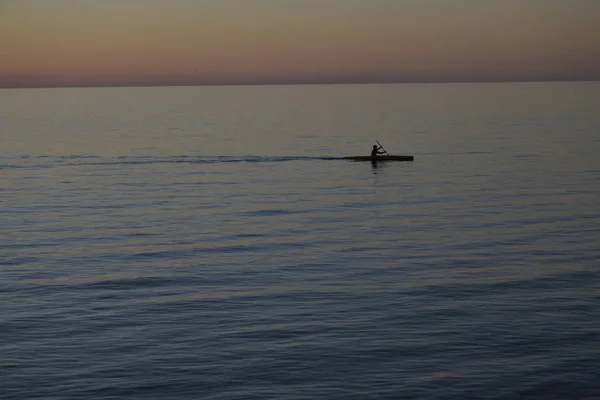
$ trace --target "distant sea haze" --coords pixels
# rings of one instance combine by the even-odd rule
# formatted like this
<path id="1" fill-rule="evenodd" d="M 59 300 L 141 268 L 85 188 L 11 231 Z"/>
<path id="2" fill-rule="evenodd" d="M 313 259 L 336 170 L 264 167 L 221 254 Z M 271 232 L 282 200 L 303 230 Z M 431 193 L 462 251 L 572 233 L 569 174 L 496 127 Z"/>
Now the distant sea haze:
<path id="1" fill-rule="evenodd" d="M 599 82 L 321 85 L 24 89 L 4 90 L 0 96 L 1 123 L 0 260 L 0 399 L 97 399 L 595 399 L 600 397 L 600 349 L 598 307 L 600 288 L 600 193 Z M 378 140 L 390 154 L 415 156 L 411 162 L 354 162 L 341 157 L 368 154 Z"/>

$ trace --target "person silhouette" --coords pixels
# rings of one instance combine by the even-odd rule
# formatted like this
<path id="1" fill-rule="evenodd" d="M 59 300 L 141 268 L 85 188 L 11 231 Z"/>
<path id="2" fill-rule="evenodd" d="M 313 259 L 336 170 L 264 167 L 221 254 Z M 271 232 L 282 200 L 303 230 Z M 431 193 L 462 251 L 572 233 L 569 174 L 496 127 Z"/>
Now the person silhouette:
<path id="1" fill-rule="evenodd" d="M 371 157 L 376 157 L 377 155 L 378 154 L 382 154 L 386 152 L 384 151 L 378 151 L 383 148 L 381 147 L 378 148 L 377 145 L 373 145 L 373 147 L 371 153 Z"/>

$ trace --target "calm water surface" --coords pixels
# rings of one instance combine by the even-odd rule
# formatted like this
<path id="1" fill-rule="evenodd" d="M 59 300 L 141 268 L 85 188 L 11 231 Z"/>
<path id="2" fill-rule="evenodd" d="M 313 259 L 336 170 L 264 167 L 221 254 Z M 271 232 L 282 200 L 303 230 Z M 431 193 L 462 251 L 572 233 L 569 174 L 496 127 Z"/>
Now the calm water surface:
<path id="1" fill-rule="evenodd" d="M 57 89 L 0 90 L 0 399 L 23 399 L 600 399 L 600 140 L 600 83 L 376 85 Z M 391 153 L 415 155 L 415 162 L 371 164 L 341 160 L 342 156 L 367 154 L 376 139 Z"/>

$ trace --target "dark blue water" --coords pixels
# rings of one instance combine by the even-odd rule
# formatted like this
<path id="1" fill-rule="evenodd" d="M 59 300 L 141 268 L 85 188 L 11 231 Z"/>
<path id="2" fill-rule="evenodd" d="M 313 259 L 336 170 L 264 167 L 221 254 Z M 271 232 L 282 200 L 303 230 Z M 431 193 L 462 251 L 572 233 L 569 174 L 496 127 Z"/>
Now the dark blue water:
<path id="1" fill-rule="evenodd" d="M 600 138 L 599 83 L 539 84 L 380 85 L 2 90 L 0 94 L 0 214 L 0 399 L 586 399 L 600 398 Z M 341 160 L 341 156 L 367 154 L 376 139 L 391 153 L 415 155 L 415 162 L 364 163 Z"/>

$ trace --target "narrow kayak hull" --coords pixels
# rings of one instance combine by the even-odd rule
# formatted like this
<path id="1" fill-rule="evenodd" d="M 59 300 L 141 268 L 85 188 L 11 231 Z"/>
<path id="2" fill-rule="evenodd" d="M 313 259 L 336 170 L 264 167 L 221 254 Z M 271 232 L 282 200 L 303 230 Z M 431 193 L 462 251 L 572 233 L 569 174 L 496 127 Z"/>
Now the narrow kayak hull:
<path id="1" fill-rule="evenodd" d="M 382 161 L 413 161 L 415 156 L 397 155 L 380 155 L 375 157 L 367 156 L 354 156 L 344 157 L 344 159 L 356 161 L 369 161 L 373 162 Z"/>

